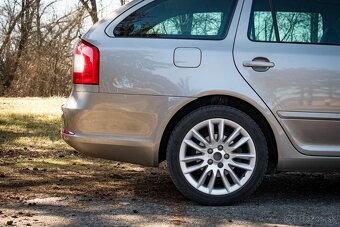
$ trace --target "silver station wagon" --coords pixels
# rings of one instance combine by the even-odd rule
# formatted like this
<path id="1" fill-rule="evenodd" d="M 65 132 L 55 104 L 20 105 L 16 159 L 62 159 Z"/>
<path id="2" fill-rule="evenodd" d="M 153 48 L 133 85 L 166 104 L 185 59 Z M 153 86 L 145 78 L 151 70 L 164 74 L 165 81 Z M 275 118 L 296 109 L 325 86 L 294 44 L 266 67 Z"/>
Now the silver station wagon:
<path id="1" fill-rule="evenodd" d="M 64 123 L 62 135 L 66 142 L 80 152 L 96 157 L 151 166 L 156 166 L 166 160 L 171 177 L 178 190 L 188 198 L 204 205 L 230 205 L 252 194 L 260 184 L 265 174 L 269 173 L 293 171 L 340 171 L 340 0 L 136 0 L 115 11 L 112 15 L 94 25 L 81 39 L 75 50 L 73 73 L 73 90 L 66 104 L 62 107 Z"/>

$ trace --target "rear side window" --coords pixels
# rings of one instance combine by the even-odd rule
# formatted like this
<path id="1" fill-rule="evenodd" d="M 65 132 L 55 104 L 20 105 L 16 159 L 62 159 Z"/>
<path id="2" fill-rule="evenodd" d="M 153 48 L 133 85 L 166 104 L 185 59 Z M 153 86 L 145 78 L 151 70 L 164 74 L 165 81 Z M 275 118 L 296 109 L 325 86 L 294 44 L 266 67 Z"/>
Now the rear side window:
<path id="1" fill-rule="evenodd" d="M 118 24 L 114 31 L 114 35 L 117 37 L 140 37 L 163 38 L 213 39 L 222 39 L 225 37 L 229 23 L 230 23 L 236 2 L 235 0 L 221 0 L 217 1 L 205 0 L 156 0 L 133 13 Z"/>
<path id="2" fill-rule="evenodd" d="M 317 0 L 254 0 L 249 29 L 249 38 L 254 41 L 279 42 L 292 43 L 327 44 L 340 44 L 340 24 L 338 19 L 340 10 L 340 1 L 334 0 L 321 1 Z"/>

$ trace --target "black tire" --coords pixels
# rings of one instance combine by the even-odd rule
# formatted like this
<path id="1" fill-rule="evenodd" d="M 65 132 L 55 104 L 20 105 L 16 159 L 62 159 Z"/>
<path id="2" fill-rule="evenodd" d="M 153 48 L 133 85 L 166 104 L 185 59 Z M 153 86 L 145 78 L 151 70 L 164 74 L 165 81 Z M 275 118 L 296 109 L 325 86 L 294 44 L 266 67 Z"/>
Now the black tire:
<path id="1" fill-rule="evenodd" d="M 243 112 L 232 107 L 217 105 L 202 107 L 192 112 L 183 118 L 175 127 L 170 137 L 167 148 L 167 160 L 169 172 L 173 182 L 178 189 L 185 197 L 198 203 L 204 205 L 214 206 L 229 205 L 244 199 L 255 191 L 261 183 L 266 172 L 268 161 L 268 153 L 266 140 L 260 128 L 253 119 Z M 212 195 L 201 192 L 189 183 L 182 172 L 179 159 L 179 153 L 182 141 L 188 132 L 196 125 L 201 122 L 213 118 L 222 118 L 230 120 L 240 125 L 248 132 L 254 143 L 256 151 L 256 160 L 254 169 L 252 174 L 248 181 L 238 190 L 225 195 Z"/>

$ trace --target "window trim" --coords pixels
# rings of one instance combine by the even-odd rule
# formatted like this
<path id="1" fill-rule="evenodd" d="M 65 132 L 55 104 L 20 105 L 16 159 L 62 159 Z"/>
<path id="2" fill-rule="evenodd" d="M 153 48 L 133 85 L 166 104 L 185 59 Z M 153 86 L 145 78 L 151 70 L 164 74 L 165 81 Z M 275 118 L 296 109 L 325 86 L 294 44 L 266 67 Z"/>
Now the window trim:
<path id="1" fill-rule="evenodd" d="M 224 32 L 220 36 L 216 36 L 216 38 L 214 38 L 210 36 L 206 36 L 206 38 L 198 36 L 182 37 L 171 37 L 167 36 L 167 37 L 137 36 L 116 36 L 114 33 L 115 29 L 128 17 L 132 14 L 141 9 L 151 4 L 156 2 L 158 0 L 154 0 L 142 6 L 135 10 L 132 8 L 133 11 L 127 15 L 114 26 L 112 30 L 111 29 L 112 34 L 108 36 L 113 38 L 128 39 L 134 39 L 132 38 L 139 39 L 148 39 L 169 40 L 198 40 L 217 41 L 221 41 L 226 39 L 229 33 L 230 28 L 235 16 L 236 10 L 238 5 L 240 1 L 238 0 L 233 0 L 233 4 L 230 17 L 228 24 L 226 24 L 226 28 Z M 111 22 L 112 24 L 118 17 Z M 138 6 L 140 4 L 138 4 L 134 6 Z M 123 13 L 122 15 L 119 16 L 123 16 Z"/>
<path id="2" fill-rule="evenodd" d="M 321 43 L 315 43 L 297 42 L 293 42 L 281 41 L 279 36 L 279 41 L 269 41 L 253 40 L 251 37 L 251 25 L 253 24 L 251 20 L 252 20 L 255 6 L 255 1 L 257 0 L 253 0 L 249 18 L 247 33 L 247 37 L 249 41 L 257 43 L 269 43 L 286 44 L 301 45 L 301 44 L 305 45 L 320 46 L 340 46 L 340 44 Z M 268 0 L 268 3 L 271 9 L 271 5 L 270 5 L 273 0 Z M 276 12 L 275 8 L 274 8 L 270 10 L 274 10 L 274 11 L 275 16 L 277 12 Z M 276 26 L 278 30 L 277 22 L 276 20 Z M 272 16 L 273 18 L 273 12 L 271 12 Z M 274 17 L 273 19 L 273 26 L 274 24 Z M 274 29 L 275 31 L 275 27 L 274 25 Z M 268 12 L 270 12 L 269 10 Z M 274 4 L 273 5 L 274 7 Z M 276 34 L 276 31 L 275 32 Z"/>

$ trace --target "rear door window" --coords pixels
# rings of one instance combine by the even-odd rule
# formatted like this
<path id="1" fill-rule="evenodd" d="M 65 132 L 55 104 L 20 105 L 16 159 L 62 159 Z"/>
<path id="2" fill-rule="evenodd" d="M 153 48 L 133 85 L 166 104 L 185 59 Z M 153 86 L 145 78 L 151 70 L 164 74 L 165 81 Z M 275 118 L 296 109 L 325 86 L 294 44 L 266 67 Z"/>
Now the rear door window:
<path id="1" fill-rule="evenodd" d="M 340 1 L 330 0 L 327 1 L 311 0 L 255 0 L 253 6 L 249 29 L 249 38 L 254 41 L 276 42 L 318 44 L 340 44 L 340 24 L 337 16 L 340 9 Z"/>
<path id="2" fill-rule="evenodd" d="M 277 12 L 276 17 L 277 15 L 277 21 L 279 30 L 280 38 L 281 42 L 290 42 L 295 43 L 293 42 L 306 43 L 320 43 L 322 37 L 324 33 L 323 26 L 323 19 L 321 13 L 299 12 Z"/>
<path id="3" fill-rule="evenodd" d="M 201 39 L 222 39 L 225 37 L 229 23 L 230 23 L 236 2 L 235 0 L 221 0 L 217 1 L 205 0 L 157 0 L 145 6 L 133 13 L 125 19 L 115 28 L 114 33 L 115 37 L 140 37 L 163 38 L 178 38 Z"/>

